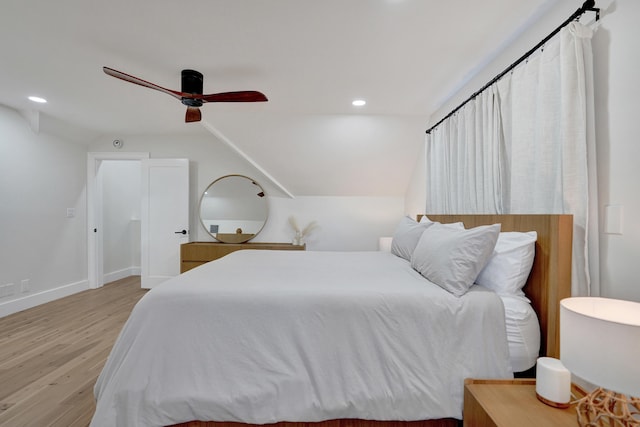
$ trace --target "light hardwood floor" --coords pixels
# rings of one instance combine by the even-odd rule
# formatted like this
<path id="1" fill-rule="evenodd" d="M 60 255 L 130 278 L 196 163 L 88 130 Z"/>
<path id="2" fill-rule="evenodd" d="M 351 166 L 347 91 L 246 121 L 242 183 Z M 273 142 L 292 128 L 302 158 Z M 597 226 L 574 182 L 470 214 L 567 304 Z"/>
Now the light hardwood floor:
<path id="1" fill-rule="evenodd" d="M 89 290 L 18 313 L 0 319 L 0 426 L 7 427 L 37 426 L 84 427 L 88 425 L 95 409 L 93 387 L 117 336 L 135 304 L 147 292 L 140 288 L 140 276 L 132 276 L 106 285 L 99 289 Z"/>

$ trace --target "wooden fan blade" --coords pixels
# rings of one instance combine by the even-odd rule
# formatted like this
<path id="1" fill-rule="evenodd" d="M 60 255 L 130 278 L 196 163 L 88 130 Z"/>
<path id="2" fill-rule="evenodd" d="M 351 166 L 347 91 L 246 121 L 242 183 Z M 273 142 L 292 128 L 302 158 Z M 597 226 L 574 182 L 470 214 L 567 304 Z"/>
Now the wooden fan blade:
<path id="1" fill-rule="evenodd" d="M 203 102 L 261 102 L 268 101 L 267 97 L 260 92 L 256 91 L 237 91 L 235 92 L 227 92 L 214 94 L 204 95 L 199 96 L 197 95 L 191 96 L 195 99 L 199 99 Z"/>
<path id="2" fill-rule="evenodd" d="M 176 98 L 181 99 L 185 95 L 191 95 L 180 92 L 168 89 L 144 80 L 136 77 L 108 67 L 103 67 L 103 71 L 107 74 L 113 77 L 132 83 L 145 87 L 160 91 Z"/>
<path id="3" fill-rule="evenodd" d="M 185 122 L 188 123 L 201 121 L 201 112 L 199 108 L 197 107 L 187 107 L 185 119 Z"/>

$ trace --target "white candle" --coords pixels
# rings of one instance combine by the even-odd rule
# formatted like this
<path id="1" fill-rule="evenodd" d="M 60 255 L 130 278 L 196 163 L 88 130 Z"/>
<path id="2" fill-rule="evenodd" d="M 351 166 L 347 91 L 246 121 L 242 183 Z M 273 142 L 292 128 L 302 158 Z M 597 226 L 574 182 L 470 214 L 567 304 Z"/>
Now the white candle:
<path id="1" fill-rule="evenodd" d="M 568 407 L 571 397 L 571 375 L 570 371 L 566 369 L 560 360 L 548 357 L 542 357 L 537 359 L 536 382 L 536 395 L 540 400 L 549 405 L 557 407 Z"/>

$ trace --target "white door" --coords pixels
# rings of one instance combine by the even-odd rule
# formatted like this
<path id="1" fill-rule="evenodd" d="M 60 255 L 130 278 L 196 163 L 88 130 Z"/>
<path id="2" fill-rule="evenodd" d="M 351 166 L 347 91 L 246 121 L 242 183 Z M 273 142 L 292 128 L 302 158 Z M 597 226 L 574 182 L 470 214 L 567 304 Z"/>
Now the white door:
<path id="1" fill-rule="evenodd" d="M 179 274 L 180 256 L 180 245 L 189 241 L 189 178 L 188 159 L 143 159 L 142 164 L 142 182 L 141 191 L 142 195 L 141 218 L 141 284 L 143 288 L 152 288 L 166 280 Z"/>

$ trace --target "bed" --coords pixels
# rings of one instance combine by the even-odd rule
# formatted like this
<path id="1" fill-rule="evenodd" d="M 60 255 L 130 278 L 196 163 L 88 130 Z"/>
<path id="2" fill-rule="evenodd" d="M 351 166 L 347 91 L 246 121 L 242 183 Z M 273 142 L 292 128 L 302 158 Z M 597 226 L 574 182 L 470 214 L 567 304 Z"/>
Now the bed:
<path id="1" fill-rule="evenodd" d="M 98 405 L 91 426 L 136 425 L 225 426 L 243 424 L 273 424 L 334 426 L 414 424 L 436 426 L 455 425 L 461 417 L 463 380 L 467 377 L 507 378 L 513 375 L 507 341 L 503 302 L 494 292 L 474 285 L 460 297 L 429 283 L 404 259 L 384 252 L 332 252 L 240 251 L 187 272 L 150 291 L 135 307 L 112 351 L 94 389 Z M 467 228 L 500 223 L 502 231 L 537 231 L 536 254 L 525 292 L 541 321 L 541 354 L 558 355 L 557 317 L 559 299 L 568 295 L 570 272 L 571 217 L 563 215 L 455 216 L 428 215 L 430 220 L 442 223 L 463 222 Z"/>

